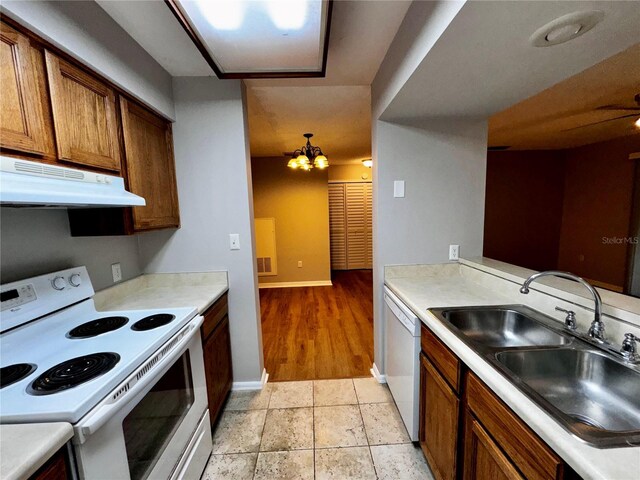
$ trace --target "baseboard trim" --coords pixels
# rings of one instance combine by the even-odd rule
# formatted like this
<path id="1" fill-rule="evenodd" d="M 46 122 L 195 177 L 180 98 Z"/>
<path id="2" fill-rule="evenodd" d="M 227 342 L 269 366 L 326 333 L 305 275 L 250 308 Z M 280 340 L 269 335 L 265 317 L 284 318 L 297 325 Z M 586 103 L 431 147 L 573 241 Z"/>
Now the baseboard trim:
<path id="1" fill-rule="evenodd" d="M 370 371 L 372 375 L 378 382 L 382 384 L 387 383 L 386 380 L 386 376 L 381 374 L 378 369 L 378 368 L 374 362 L 372 369 L 371 367 Z"/>
<path id="2" fill-rule="evenodd" d="M 241 382 L 233 382 L 232 387 L 232 391 L 260 390 L 261 390 L 268 381 L 269 375 L 266 371 L 266 369 L 263 369 L 261 380 L 257 381 Z"/>
<path id="3" fill-rule="evenodd" d="M 325 280 L 321 281 L 311 281 L 289 282 L 280 282 L 266 283 L 262 283 L 258 285 L 260 289 L 277 288 L 307 287 L 324 286 L 332 286 L 332 282 L 329 280 Z"/>

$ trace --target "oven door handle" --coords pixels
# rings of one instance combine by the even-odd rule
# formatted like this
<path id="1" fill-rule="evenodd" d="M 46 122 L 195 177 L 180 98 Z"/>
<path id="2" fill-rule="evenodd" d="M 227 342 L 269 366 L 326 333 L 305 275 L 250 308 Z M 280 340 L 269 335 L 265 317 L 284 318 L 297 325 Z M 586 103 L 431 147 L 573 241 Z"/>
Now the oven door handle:
<path id="1" fill-rule="evenodd" d="M 76 434 L 73 439 L 75 444 L 82 444 L 120 410 L 122 404 L 127 402 L 151 383 L 158 379 L 157 372 L 172 364 L 180 356 L 186 351 L 185 346 L 189 344 L 195 335 L 199 335 L 199 329 L 204 320 L 202 316 L 196 316 L 189 324 L 184 335 L 160 360 L 145 371 L 149 363 L 149 359 L 122 382 L 104 399 L 76 425 Z M 156 351 L 152 358 L 159 354 L 172 340 L 172 338 Z M 129 388 L 128 386 L 140 373 L 144 375 Z"/>

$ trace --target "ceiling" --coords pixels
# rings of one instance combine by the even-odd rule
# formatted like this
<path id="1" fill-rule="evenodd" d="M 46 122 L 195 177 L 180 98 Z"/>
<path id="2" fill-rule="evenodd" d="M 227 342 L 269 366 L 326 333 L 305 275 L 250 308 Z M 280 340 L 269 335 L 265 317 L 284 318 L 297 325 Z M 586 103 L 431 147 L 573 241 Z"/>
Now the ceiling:
<path id="1" fill-rule="evenodd" d="M 640 110 L 635 116 L 586 126 L 593 123 L 634 113 L 633 111 L 615 110 L 597 110 L 597 107 L 608 105 L 621 105 L 629 107 L 637 107 L 633 97 L 640 92 L 640 47 L 639 43 L 531 97 L 492 116 L 489 121 L 489 146 L 508 145 L 513 149 L 556 149 L 571 148 L 633 134 L 640 134 L 640 130 L 634 126 L 635 119 L 640 118 Z"/>
<path id="2" fill-rule="evenodd" d="M 164 2 L 160 0 L 155 1 L 141 0 L 95 0 L 99 5 L 139 44 L 172 76 L 214 76 L 213 72 Z"/>
<path id="3" fill-rule="evenodd" d="M 229 74 L 263 75 L 278 72 L 302 72 L 322 74 L 325 43 L 330 3 L 326 0 L 281 0 L 259 1 L 223 0 L 175 0 L 170 4 L 187 29 L 195 29 L 200 40 L 214 61 L 216 74 L 226 79 Z"/>
<path id="4" fill-rule="evenodd" d="M 332 164 L 346 163 L 371 157 L 370 90 L 369 86 L 312 86 L 310 87 L 255 87 L 248 90 L 249 122 L 251 153 L 252 157 L 276 157 L 301 147 L 306 141 L 302 135 L 307 132 L 315 134 L 310 143 L 321 148 Z"/>
<path id="5" fill-rule="evenodd" d="M 314 141 L 319 143 L 332 162 L 348 162 L 371 157 L 370 122 L 370 85 L 411 3 L 405 0 L 338 0 L 334 2 L 327 60 L 326 76 L 322 78 L 274 79 L 247 80 L 251 152 L 252 156 L 274 156 L 301 146 L 304 140 L 302 134 L 308 131 L 315 133 Z M 173 76 L 213 76 L 212 71 L 166 6 L 163 1 L 97 0 L 101 7 L 115 20 Z"/>
<path id="6" fill-rule="evenodd" d="M 585 1 L 523 1 L 467 1 L 383 113 L 381 119 L 391 121 L 414 124 L 428 118 L 459 117 L 486 118 L 594 65 L 607 58 L 640 42 L 640 9 L 637 2 Z M 540 48 L 531 46 L 529 38 L 539 27 L 560 16 L 576 11 L 594 9 L 604 11 L 604 20 L 580 37 L 560 45 Z"/>

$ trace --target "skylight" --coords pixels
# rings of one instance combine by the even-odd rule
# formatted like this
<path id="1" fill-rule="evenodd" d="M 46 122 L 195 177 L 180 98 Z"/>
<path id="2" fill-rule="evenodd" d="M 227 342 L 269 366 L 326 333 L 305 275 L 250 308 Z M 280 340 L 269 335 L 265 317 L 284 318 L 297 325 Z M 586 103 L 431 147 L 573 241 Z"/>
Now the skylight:
<path id="1" fill-rule="evenodd" d="M 327 0 L 171 0 L 167 3 L 217 75 L 222 78 L 243 78 L 297 76 L 323 76 L 326 62 L 326 48 L 329 30 L 331 2 Z"/>

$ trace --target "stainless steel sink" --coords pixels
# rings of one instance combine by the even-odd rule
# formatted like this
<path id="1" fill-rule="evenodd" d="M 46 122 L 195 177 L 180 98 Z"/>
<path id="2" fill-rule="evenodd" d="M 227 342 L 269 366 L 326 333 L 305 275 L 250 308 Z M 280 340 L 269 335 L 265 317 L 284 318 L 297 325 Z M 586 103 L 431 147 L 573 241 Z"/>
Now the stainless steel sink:
<path id="1" fill-rule="evenodd" d="M 500 348 L 531 346 L 562 346 L 571 342 L 571 338 L 556 332 L 534 317 L 541 315 L 522 306 L 513 306 L 511 307 L 481 307 L 442 309 L 437 309 L 443 318 L 457 329 L 471 341 L 491 347 Z"/>
<path id="2" fill-rule="evenodd" d="M 587 442 L 602 446 L 620 446 L 640 443 L 640 372 L 621 364 L 598 351 L 576 348 L 544 349 L 503 351 L 495 354 L 495 358 L 515 384 L 549 412 L 570 431 Z"/>
<path id="3" fill-rule="evenodd" d="M 561 323 L 524 305 L 492 306 L 435 308 L 429 310 L 462 341 L 485 358 L 517 388 L 549 413 L 560 425 L 580 439 L 597 447 L 640 446 L 640 366 L 632 366 L 563 329 Z"/>

